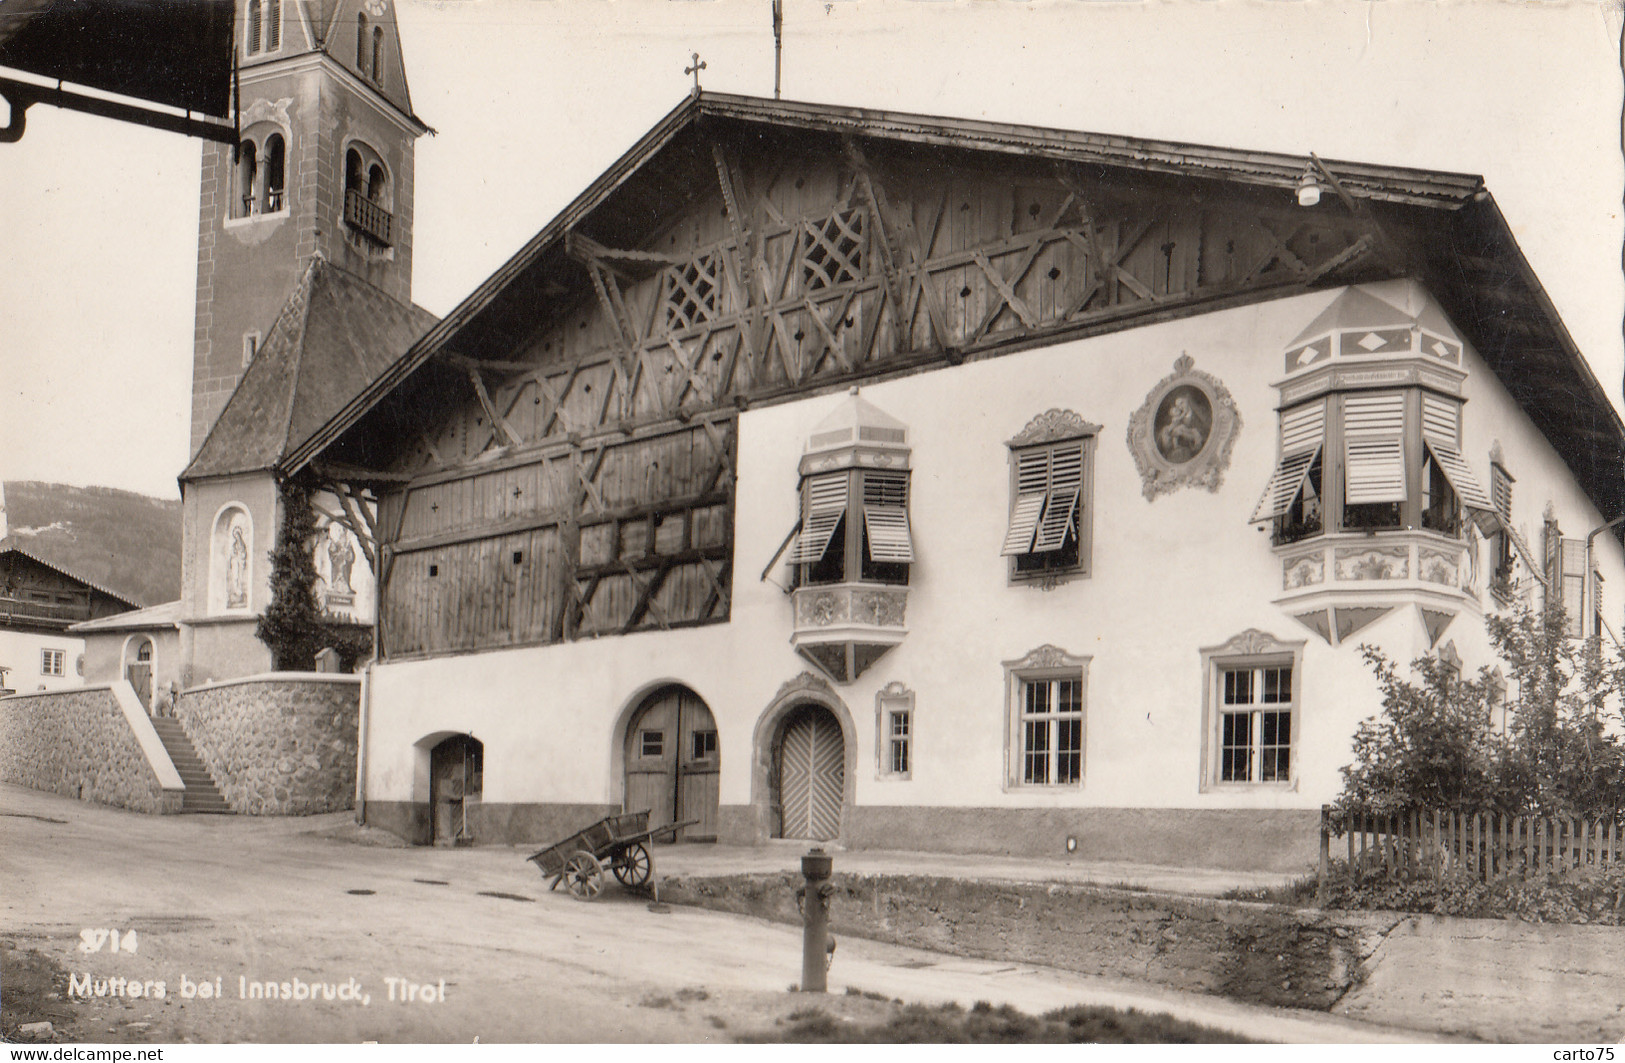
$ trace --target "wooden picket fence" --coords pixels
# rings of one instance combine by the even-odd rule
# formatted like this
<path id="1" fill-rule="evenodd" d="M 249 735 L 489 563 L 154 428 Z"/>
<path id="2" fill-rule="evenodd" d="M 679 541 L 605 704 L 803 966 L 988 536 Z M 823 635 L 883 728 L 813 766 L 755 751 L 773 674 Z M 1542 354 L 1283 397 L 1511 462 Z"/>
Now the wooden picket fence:
<path id="1" fill-rule="evenodd" d="M 1374 872 L 1436 875 L 1463 871 L 1486 882 L 1502 876 L 1534 874 L 1625 862 L 1625 828 L 1614 819 L 1600 820 L 1431 811 L 1399 816 L 1354 815 L 1347 823 L 1336 849 L 1346 847 L 1346 861 L 1342 873 L 1347 880 L 1361 879 Z M 1335 831 L 1331 806 L 1323 806 L 1321 815 L 1319 895 L 1323 900 L 1330 880 Z"/>

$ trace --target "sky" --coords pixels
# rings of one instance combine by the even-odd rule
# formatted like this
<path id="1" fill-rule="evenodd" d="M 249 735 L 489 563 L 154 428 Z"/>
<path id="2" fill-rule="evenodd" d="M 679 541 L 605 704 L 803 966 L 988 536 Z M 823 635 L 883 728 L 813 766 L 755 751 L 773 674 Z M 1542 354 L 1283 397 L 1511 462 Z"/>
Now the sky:
<path id="1" fill-rule="evenodd" d="M 1618 0 L 1457 0 L 1144 0 L 785 0 L 783 95 L 788 99 L 1001 121 L 1482 175 L 1535 271 L 1617 407 L 1625 371 L 1621 127 Z M 25 138 L 0 148 L 0 477 L 119 487 L 173 499 L 188 450 L 200 142 L 39 105 L 29 111 Z M 395 0 L 414 111 L 437 132 L 417 143 L 414 300 L 439 315 L 448 312 L 689 92 L 691 53 L 701 54 L 705 90 L 771 96 L 774 82 L 770 0 Z"/>

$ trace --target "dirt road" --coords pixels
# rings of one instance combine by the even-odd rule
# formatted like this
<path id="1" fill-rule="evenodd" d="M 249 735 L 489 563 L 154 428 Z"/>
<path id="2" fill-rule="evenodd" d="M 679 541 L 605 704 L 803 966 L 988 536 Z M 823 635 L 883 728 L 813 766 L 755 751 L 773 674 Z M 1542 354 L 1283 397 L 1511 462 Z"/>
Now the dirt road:
<path id="1" fill-rule="evenodd" d="M 63 966 L 77 991 L 59 1005 L 67 1035 L 82 1040 L 178 1042 L 257 1041 L 726 1041 L 808 1005 L 809 997 L 785 991 L 800 976 L 799 933 L 791 927 L 692 909 L 651 911 L 646 899 L 610 889 L 592 905 L 547 890 L 534 869 L 512 850 L 396 849 L 357 844 L 344 815 L 298 819 L 142 816 L 0 785 L 0 935 Z M 1031 967 L 967 960 L 862 941 L 842 941 L 831 974 L 831 990 L 857 989 L 918 1002 L 1011 1003 L 1030 1014 L 1079 1002 L 1139 1007 L 1262 1038 L 1291 1041 L 1416 1040 L 1416 1035 L 1325 1016 L 1260 1008 Z M 119 930 L 118 951 L 96 930 Z"/>

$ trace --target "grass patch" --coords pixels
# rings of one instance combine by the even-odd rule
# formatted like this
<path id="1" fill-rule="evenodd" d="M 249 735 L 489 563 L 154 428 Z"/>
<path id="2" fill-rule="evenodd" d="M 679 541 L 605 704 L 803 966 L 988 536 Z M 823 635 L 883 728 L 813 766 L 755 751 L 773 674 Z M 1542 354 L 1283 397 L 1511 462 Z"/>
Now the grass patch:
<path id="1" fill-rule="evenodd" d="M 1298 907 L 1310 905 L 1314 902 L 1319 876 L 1311 874 L 1294 879 L 1284 885 L 1263 887 L 1240 887 L 1227 890 L 1219 895 L 1223 900 L 1252 901 Z"/>
<path id="2" fill-rule="evenodd" d="M 1350 880 L 1346 874 L 1346 861 L 1334 861 L 1329 875 L 1328 907 L 1349 910 L 1384 910 L 1479 918 L 1501 918 L 1515 916 L 1529 922 L 1625 926 L 1625 866 L 1610 864 L 1599 867 L 1497 877 L 1487 883 L 1468 873 L 1429 874 L 1414 869 L 1374 870 Z"/>
<path id="3" fill-rule="evenodd" d="M 893 1008 L 892 1015 L 878 1021 L 856 1021 L 839 1018 L 818 1007 L 800 1009 L 785 1017 L 778 1029 L 740 1038 L 745 1043 L 1247 1043 L 1246 1038 L 1162 1015 L 1100 1007 L 1074 1006 L 1032 1017 L 1006 1004 L 996 1007 L 981 1001 L 967 1011 L 954 1003 L 940 1006 L 908 1005 Z"/>

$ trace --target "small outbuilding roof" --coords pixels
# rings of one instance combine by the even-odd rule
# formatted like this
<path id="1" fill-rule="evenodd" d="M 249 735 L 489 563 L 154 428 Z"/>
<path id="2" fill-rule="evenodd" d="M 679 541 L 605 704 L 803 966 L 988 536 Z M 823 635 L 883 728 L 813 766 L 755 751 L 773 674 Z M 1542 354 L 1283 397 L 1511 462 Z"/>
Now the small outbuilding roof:
<path id="1" fill-rule="evenodd" d="M 177 600 L 94 620 L 81 622 L 70 626 L 67 630 L 76 634 L 83 634 L 134 629 L 179 628 L 182 601 Z"/>

